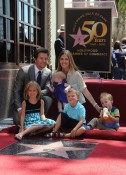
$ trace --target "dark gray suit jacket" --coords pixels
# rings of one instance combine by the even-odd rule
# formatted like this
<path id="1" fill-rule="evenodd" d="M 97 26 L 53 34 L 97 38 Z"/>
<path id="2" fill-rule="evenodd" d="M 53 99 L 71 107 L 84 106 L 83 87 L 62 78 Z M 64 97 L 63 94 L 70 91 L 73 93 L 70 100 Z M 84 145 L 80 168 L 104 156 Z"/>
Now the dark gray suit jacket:
<path id="1" fill-rule="evenodd" d="M 14 87 L 14 102 L 16 109 L 17 109 L 21 107 L 21 104 L 23 100 L 23 95 L 25 86 L 29 81 L 34 80 L 35 82 L 35 71 L 34 64 L 26 66 L 25 66 L 19 69 L 19 70 L 16 77 Z M 44 68 L 43 70 L 42 77 L 41 86 L 42 94 L 45 95 L 49 95 L 49 91 L 47 87 L 46 89 L 46 84 L 50 81 L 51 75 L 51 70 L 47 68 Z"/>

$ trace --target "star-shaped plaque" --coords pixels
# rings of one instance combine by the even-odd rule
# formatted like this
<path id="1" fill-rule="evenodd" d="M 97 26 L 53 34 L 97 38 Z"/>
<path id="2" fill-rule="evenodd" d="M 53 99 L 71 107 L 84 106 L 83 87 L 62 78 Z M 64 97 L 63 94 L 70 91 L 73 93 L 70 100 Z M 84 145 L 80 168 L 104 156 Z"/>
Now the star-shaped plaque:
<path id="1" fill-rule="evenodd" d="M 70 34 L 70 36 L 74 39 L 75 39 L 73 46 L 74 47 L 78 44 L 82 43 L 80 44 L 84 43 L 84 39 L 85 39 L 90 35 L 82 35 L 80 28 L 78 28 L 78 30 L 77 34 Z"/>
<path id="2" fill-rule="evenodd" d="M 21 142 L 17 142 L 9 146 L 2 150 L 0 150 L 0 154 L 6 154 L 27 156 L 43 157 L 52 158 L 72 159 L 77 159 L 82 160 L 86 159 L 91 152 L 92 152 L 95 147 L 97 143 L 85 142 L 84 140 L 83 142 L 68 140 L 61 140 L 49 139 L 37 138 L 33 138 L 29 137 L 31 138 L 23 138 Z"/>
<path id="3" fill-rule="evenodd" d="M 17 154 L 26 154 L 24 155 L 31 153 L 29 154 L 38 153 L 42 153 L 49 152 L 51 154 L 58 156 L 62 156 L 64 158 L 69 158 L 68 153 L 67 155 L 67 151 L 74 151 L 78 150 L 77 151 L 81 150 L 82 151 L 91 149 L 89 148 L 83 148 L 69 147 L 65 147 L 62 142 L 63 141 L 57 141 L 59 142 L 54 142 L 47 145 L 43 145 L 27 144 L 21 144 L 19 145 L 30 147 L 28 148 L 32 148 L 32 149 L 25 151 L 23 151 Z"/>

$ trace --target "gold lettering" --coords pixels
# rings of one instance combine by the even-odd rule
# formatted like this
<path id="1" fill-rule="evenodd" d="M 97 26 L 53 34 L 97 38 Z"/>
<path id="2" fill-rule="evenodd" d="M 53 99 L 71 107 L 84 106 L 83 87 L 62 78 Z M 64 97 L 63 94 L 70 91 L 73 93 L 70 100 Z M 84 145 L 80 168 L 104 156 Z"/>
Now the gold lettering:
<path id="1" fill-rule="evenodd" d="M 106 39 L 95 39 L 95 42 L 106 42 Z"/>

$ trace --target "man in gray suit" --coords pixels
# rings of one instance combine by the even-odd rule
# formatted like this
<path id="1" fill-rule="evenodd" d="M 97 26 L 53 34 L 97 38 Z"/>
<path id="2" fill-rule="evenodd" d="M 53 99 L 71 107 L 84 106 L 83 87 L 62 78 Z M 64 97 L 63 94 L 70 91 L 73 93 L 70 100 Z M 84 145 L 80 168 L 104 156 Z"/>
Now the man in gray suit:
<path id="1" fill-rule="evenodd" d="M 46 115 L 52 103 L 52 99 L 49 95 L 49 90 L 46 86 L 46 84 L 50 83 L 51 71 L 51 70 L 47 68 L 48 60 L 49 53 L 47 49 L 40 47 L 41 48 L 37 48 L 35 52 L 34 58 L 35 63 L 24 67 L 20 68 L 17 74 L 14 85 L 14 105 L 13 120 L 16 125 L 20 125 L 21 108 L 22 100 L 23 102 L 23 97 L 24 89 L 27 83 L 32 80 L 37 81 L 38 77 L 38 76 L 42 77 L 39 79 L 39 83 L 41 88 L 42 97 L 45 103 L 45 115 Z M 40 75 L 38 75 L 39 73 Z"/>

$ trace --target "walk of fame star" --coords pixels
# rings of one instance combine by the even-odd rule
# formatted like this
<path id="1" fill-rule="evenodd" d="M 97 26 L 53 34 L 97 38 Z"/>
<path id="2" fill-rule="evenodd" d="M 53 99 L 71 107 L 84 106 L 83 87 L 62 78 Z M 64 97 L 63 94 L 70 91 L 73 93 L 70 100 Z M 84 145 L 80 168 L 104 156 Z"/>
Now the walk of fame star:
<path id="1" fill-rule="evenodd" d="M 80 28 L 78 28 L 78 31 L 76 35 L 74 34 L 70 34 L 71 37 L 75 39 L 73 46 L 74 48 L 77 44 L 81 44 L 84 43 L 84 39 L 85 39 L 90 35 L 82 35 Z"/>
<path id="2" fill-rule="evenodd" d="M 38 137 L 33 138 L 29 137 L 28 138 L 24 138 L 21 142 L 17 142 L 1 150 L 0 149 L 0 154 L 15 155 L 20 156 L 18 155 L 27 156 L 43 157 L 50 158 L 54 158 L 71 159 L 75 159 L 82 160 L 86 159 L 93 150 L 95 147 L 97 143 L 85 142 L 84 141 L 82 142 L 70 140 L 61 140 L 49 139 L 45 139 Z"/>
<path id="3" fill-rule="evenodd" d="M 84 148 L 68 147 L 64 147 L 63 143 L 61 142 L 63 141 L 59 141 L 57 142 L 51 143 L 47 145 L 43 145 L 27 144 L 21 144 L 19 145 L 30 147 L 28 148 L 32 148 L 32 149 L 25 151 L 23 151 L 17 154 L 27 154 L 31 153 L 31 154 L 35 153 L 50 152 L 48 153 L 53 154 L 57 156 L 61 156 L 65 158 L 68 158 L 69 160 L 69 157 L 67 153 L 67 151 L 73 151 L 77 150 L 77 151 L 81 150 L 82 151 L 91 149 L 89 148 Z"/>

